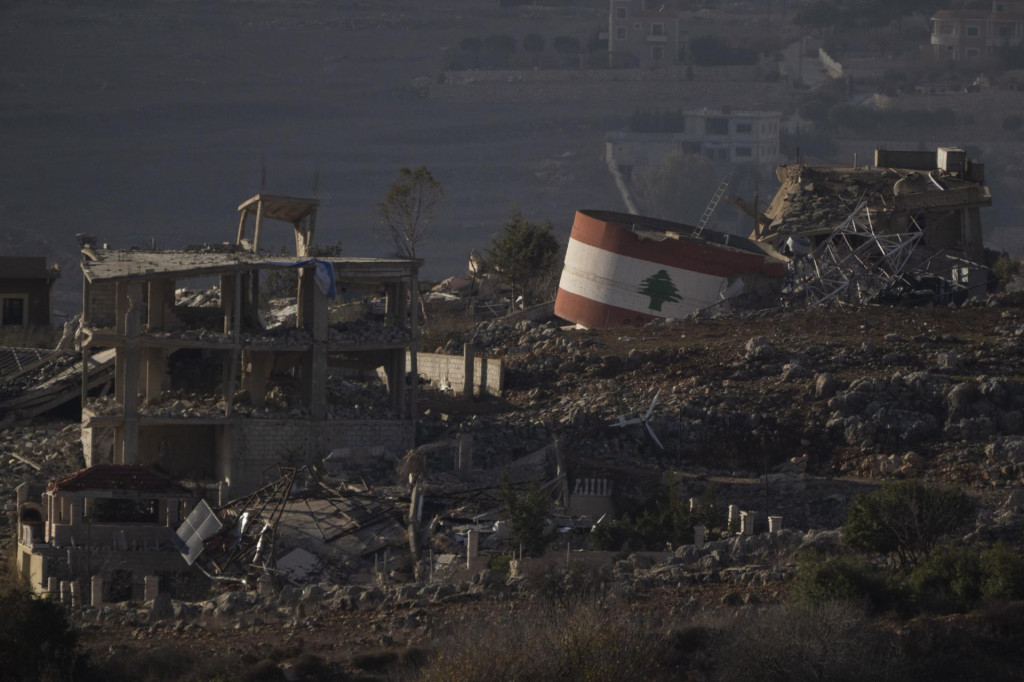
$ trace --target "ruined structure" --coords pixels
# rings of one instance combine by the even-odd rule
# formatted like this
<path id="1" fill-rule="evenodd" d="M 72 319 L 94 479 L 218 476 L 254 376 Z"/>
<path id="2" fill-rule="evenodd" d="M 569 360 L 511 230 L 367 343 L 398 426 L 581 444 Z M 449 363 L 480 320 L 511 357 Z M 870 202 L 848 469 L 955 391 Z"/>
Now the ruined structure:
<path id="1" fill-rule="evenodd" d="M 995 254 L 985 252 L 979 210 L 992 204 L 982 165 L 971 162 L 960 148 L 942 147 L 930 152 L 876 150 L 874 165 L 811 167 L 800 164 L 779 166 L 776 173 L 782 185 L 765 211 L 738 198 L 730 199 L 753 218 L 755 225 L 748 239 L 640 216 L 601 211 L 577 211 L 555 304 L 556 315 L 589 328 L 644 323 L 656 317 L 680 317 L 745 293 L 782 292 L 787 303 L 862 302 L 912 299 L 954 302 L 985 294 Z M 704 215 L 708 216 L 719 198 L 716 194 Z"/>
<path id="2" fill-rule="evenodd" d="M 157 472 L 140 466 L 103 464 L 89 467 L 51 483 L 43 489 L 26 483 L 17 488 L 17 501 L 19 528 L 16 565 L 20 574 L 36 592 L 56 594 L 60 582 L 74 582 L 76 591 L 83 588 L 79 578 L 99 577 L 106 586 L 104 598 L 110 602 L 141 598 L 143 576 L 170 576 L 186 566 L 172 544 L 173 531 L 189 512 L 194 500 L 194 491 Z"/>
<path id="3" fill-rule="evenodd" d="M 946 291 L 959 286 L 962 297 L 984 294 L 992 258 L 985 254 L 979 209 L 991 205 L 991 196 L 985 182 L 984 166 L 970 161 L 962 149 L 945 147 L 929 152 L 876 150 L 874 166 L 812 167 L 801 165 L 780 166 L 776 172 L 782 185 L 763 214 L 746 207 L 756 221 L 752 237 L 788 255 L 794 293 L 808 295 L 808 302 L 817 303 L 836 298 L 854 303 L 864 302 L 896 289 L 913 290 L 922 278 L 932 281 L 927 287 Z"/>
<path id="4" fill-rule="evenodd" d="M 11 328 L 50 327 L 51 323 L 51 297 L 53 285 L 60 275 L 60 270 L 55 266 L 47 268 L 45 257 L 25 256 L 0 256 L 0 327 Z"/>
<path id="5" fill-rule="evenodd" d="M 325 458 L 400 456 L 414 444 L 417 384 L 406 382 L 407 369 L 417 376 L 418 306 L 412 306 L 420 261 L 412 259 L 311 258 L 317 202 L 311 199 L 258 195 L 242 204 L 236 243 L 174 251 L 123 251 L 96 248 L 90 235 L 82 240 L 83 306 L 81 337 L 82 361 L 73 374 L 81 383 L 81 436 L 87 468 L 42 490 L 19 489 L 19 570 L 39 592 L 46 590 L 51 576 L 66 580 L 96 575 L 99 558 L 84 563 L 59 552 L 70 547 L 91 557 L 112 556 L 110 552 L 160 552 L 164 557 L 150 567 L 144 554 L 131 554 L 113 561 L 138 582 L 139 571 L 172 570 L 185 565 L 169 538 L 197 500 L 206 498 L 218 505 L 258 489 L 277 474 L 278 464 L 305 465 Z M 292 225 L 296 255 L 267 258 L 257 248 L 268 219 Z M 273 306 L 294 311 L 284 322 L 275 322 L 264 284 L 271 279 L 291 297 Z M 382 309 L 358 301 L 328 309 L 338 290 L 386 299 Z M 95 372 L 113 362 L 113 395 L 98 387 Z M 250 215 L 255 217 L 252 242 L 245 238 Z M 182 284 L 208 289 L 198 295 Z"/>

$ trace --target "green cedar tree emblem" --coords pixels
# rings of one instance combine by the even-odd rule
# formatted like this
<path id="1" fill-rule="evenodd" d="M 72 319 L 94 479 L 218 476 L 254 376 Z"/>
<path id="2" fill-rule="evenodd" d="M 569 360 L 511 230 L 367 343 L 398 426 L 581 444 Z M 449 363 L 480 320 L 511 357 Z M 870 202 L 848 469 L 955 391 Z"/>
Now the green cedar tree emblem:
<path id="1" fill-rule="evenodd" d="M 666 302 L 678 302 L 682 301 L 677 288 L 666 271 L 663 269 L 642 281 L 638 290 L 640 294 L 651 297 L 649 308 L 654 311 L 661 312 L 661 305 Z"/>

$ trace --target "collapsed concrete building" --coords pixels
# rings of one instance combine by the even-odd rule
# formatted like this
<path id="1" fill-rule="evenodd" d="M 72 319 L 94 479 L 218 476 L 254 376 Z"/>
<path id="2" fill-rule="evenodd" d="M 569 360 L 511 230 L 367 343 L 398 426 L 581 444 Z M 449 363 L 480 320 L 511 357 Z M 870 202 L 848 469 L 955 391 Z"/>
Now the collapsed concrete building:
<path id="1" fill-rule="evenodd" d="M 972 162 L 962 149 L 942 146 L 934 151 L 875 150 L 874 166 L 827 166 L 783 165 L 776 170 L 782 185 L 763 214 L 739 201 L 755 220 L 752 238 L 777 250 L 790 261 L 790 293 L 805 296 L 810 304 L 833 300 L 860 303 L 923 286 L 933 289 L 938 302 L 950 302 L 955 286 L 960 297 L 984 295 L 996 254 L 987 254 L 983 242 L 980 209 L 991 205 L 991 195 L 985 183 L 984 165 Z"/>
<path id="2" fill-rule="evenodd" d="M 19 568 L 37 591 L 45 591 L 51 577 L 69 578 L 85 567 L 50 556 L 69 542 L 76 547 L 111 547 L 108 539 L 90 540 L 87 532 L 58 532 L 57 524 L 96 528 L 95 499 L 124 499 L 134 479 L 156 476 L 171 482 L 178 502 L 206 497 L 217 504 L 261 488 L 281 464 L 315 464 L 330 453 L 337 459 L 392 455 L 396 460 L 415 444 L 417 382 L 407 382 L 407 369 L 417 376 L 418 307 L 413 305 L 421 260 L 396 258 L 317 258 L 311 257 L 317 200 L 264 195 L 243 202 L 236 243 L 169 251 L 100 249 L 88 235 L 82 240 L 81 433 L 89 495 L 63 495 L 68 486 L 56 481 L 37 503 L 35 490 L 19 492 Z M 143 527 L 131 548 L 163 549 L 172 564 L 178 555 L 162 535 L 175 526 L 189 510 L 150 504 L 154 496 L 142 494 L 148 506 L 159 510 L 148 537 Z M 267 219 L 293 225 L 296 255 L 269 258 L 258 247 Z M 261 284 L 274 277 L 294 292 L 286 303 L 294 312 L 294 322 L 274 325 Z M 329 311 L 328 300 L 341 290 L 384 296 L 383 310 L 359 301 Z M 113 355 L 113 393 L 92 380 L 93 357 Z M 197 284 L 211 293 L 195 297 L 183 285 Z M 251 243 L 245 234 L 250 215 L 256 219 Z"/>
<path id="3" fill-rule="evenodd" d="M 647 217 L 603 211 L 577 211 L 555 304 L 556 315 L 585 327 L 607 327 L 644 323 L 656 318 L 680 317 L 752 293 L 760 306 L 907 300 L 952 302 L 986 293 L 995 254 L 985 252 L 979 209 L 992 205 L 983 165 L 971 162 L 961 148 L 941 147 L 934 151 L 876 151 L 874 165 L 832 166 L 782 165 L 776 170 L 781 186 L 765 210 L 733 196 L 731 200 L 755 220 L 749 239 Z M 721 195 L 716 193 L 704 216 L 710 215 Z"/>

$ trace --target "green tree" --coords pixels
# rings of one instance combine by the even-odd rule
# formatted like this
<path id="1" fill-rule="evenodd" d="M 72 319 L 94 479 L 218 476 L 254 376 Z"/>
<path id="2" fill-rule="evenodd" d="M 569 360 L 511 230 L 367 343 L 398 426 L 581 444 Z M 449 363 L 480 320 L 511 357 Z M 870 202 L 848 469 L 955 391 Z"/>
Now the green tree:
<path id="1" fill-rule="evenodd" d="M 662 269 L 642 282 L 638 292 L 651 298 L 649 309 L 660 313 L 662 304 L 668 302 L 678 302 L 682 300 L 678 289 L 671 279 L 666 270 Z"/>
<path id="2" fill-rule="evenodd" d="M 376 205 L 376 211 L 379 222 L 376 235 L 391 243 L 396 254 L 402 257 L 416 258 L 418 245 L 432 234 L 434 210 L 443 197 L 443 188 L 426 167 L 421 166 L 415 169 L 401 168 L 385 199 Z"/>
<path id="3" fill-rule="evenodd" d="M 520 496 L 509 482 L 506 474 L 499 495 L 499 501 L 504 505 L 513 541 L 522 547 L 524 553 L 532 555 L 542 554 L 547 543 L 544 533 L 546 516 L 551 504 L 551 497 L 541 490 L 537 481 L 530 481 L 524 494 Z"/>
<path id="4" fill-rule="evenodd" d="M 975 507 L 974 502 L 961 489 L 944 486 L 928 486 L 916 481 L 904 481 L 886 484 L 875 492 L 855 498 L 847 510 L 847 520 L 843 527 L 844 543 L 857 550 L 895 555 L 902 567 L 909 568 L 917 565 L 932 552 L 940 540 L 962 527 L 973 514 Z"/>
<path id="5" fill-rule="evenodd" d="M 552 292 L 544 291 L 550 287 L 545 283 L 551 279 L 547 276 L 557 265 L 561 246 L 554 234 L 552 224 L 548 221 L 538 224 L 525 219 L 520 212 L 516 211 L 500 236 L 494 239 L 488 253 L 488 266 L 499 275 L 504 282 L 512 287 L 514 296 L 521 293 L 527 306 Z"/>

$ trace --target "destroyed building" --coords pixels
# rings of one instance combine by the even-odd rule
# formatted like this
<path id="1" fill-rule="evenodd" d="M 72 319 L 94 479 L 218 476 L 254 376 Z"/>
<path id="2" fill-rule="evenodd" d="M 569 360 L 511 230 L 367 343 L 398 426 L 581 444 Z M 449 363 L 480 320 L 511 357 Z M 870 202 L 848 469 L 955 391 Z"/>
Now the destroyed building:
<path id="1" fill-rule="evenodd" d="M 252 492 L 277 476 L 279 464 L 307 465 L 325 458 L 400 457 L 414 444 L 417 386 L 406 381 L 407 370 L 417 373 L 418 307 L 412 305 L 421 261 L 401 258 L 311 258 L 317 200 L 262 195 L 243 202 L 236 243 L 167 251 L 98 249 L 89 235 L 82 239 L 83 309 L 80 336 L 82 360 L 69 376 L 80 381 L 82 446 L 87 468 L 42 490 L 19 488 L 19 570 L 37 591 L 48 590 L 50 578 L 70 579 L 96 575 L 99 558 L 112 552 L 141 552 L 112 560 L 136 587 L 152 551 L 167 571 L 182 562 L 169 537 L 197 500 L 207 498 L 217 505 Z M 269 219 L 293 226 L 296 255 L 269 258 L 257 247 Z M 36 385 L 15 407 L 30 410 L 61 392 L 51 388 L 41 397 Z M 262 283 L 274 278 L 293 294 L 271 306 Z M 329 308 L 328 301 L 340 291 L 357 292 L 367 299 Z M 87 551 L 88 562 L 76 561 L 70 549 Z M 245 236 L 250 217 L 256 217 L 251 243 Z M 96 381 L 95 372 L 112 365 L 111 375 Z M 370 305 L 369 297 L 383 296 L 384 306 Z M 293 312 L 276 321 L 281 308 Z"/>
<path id="2" fill-rule="evenodd" d="M 0 260 L 0 326 L 7 328 L 38 328 L 51 326 L 51 309 L 52 289 L 54 284 L 61 274 L 57 266 L 47 267 L 45 258 L 32 256 L 2 256 Z"/>
<path id="3" fill-rule="evenodd" d="M 756 221 L 752 238 L 769 245 L 789 258 L 793 292 L 806 296 L 809 303 L 821 303 L 832 299 L 854 303 L 878 300 L 889 292 L 923 286 L 920 280 L 930 280 L 928 287 L 946 292 L 938 301 L 949 302 L 949 293 L 955 285 L 962 297 L 984 295 L 994 255 L 987 255 L 983 244 L 980 209 L 991 205 L 991 195 L 985 183 L 984 166 L 971 161 L 961 148 L 941 147 L 933 151 L 876 150 L 874 165 L 808 167 L 801 164 L 780 166 L 776 173 L 782 185 L 763 214 L 745 207 Z"/>
<path id="4" fill-rule="evenodd" d="M 986 294 L 994 257 L 983 246 L 980 209 L 992 204 L 982 164 L 971 162 L 961 148 L 941 147 L 932 152 L 876 150 L 874 165 L 812 167 L 801 164 L 779 166 L 776 172 L 782 186 L 765 210 L 734 197 L 732 201 L 754 218 L 755 226 L 748 239 L 687 225 L 608 211 L 577 211 L 555 303 L 556 315 L 580 325 L 593 328 L 645 323 L 655 318 L 681 317 L 751 293 L 760 307 L 833 302 L 854 304 L 907 300 L 951 303 Z M 717 194 L 704 214 L 707 219 L 719 199 Z"/>
<path id="5" fill-rule="evenodd" d="M 402 454 L 414 442 L 416 386 L 405 381 L 407 356 L 416 374 L 417 307 L 409 305 L 411 292 L 416 290 L 419 261 L 393 258 L 308 258 L 316 201 L 263 195 L 244 203 L 237 244 L 228 248 L 167 252 L 84 249 L 83 358 L 108 348 L 115 350 L 115 393 L 111 396 L 83 395 L 82 438 L 86 463 L 138 464 L 157 467 L 175 477 L 223 486 L 225 495 L 238 496 L 262 485 L 263 472 L 286 458 L 297 464 L 311 462 L 336 449 Z M 265 328 L 266 304 L 261 300 L 260 282 L 276 271 L 297 278 L 294 324 Z M 295 224 L 297 256 L 269 258 L 259 255 L 260 221 L 269 217 Z M 387 303 L 380 319 L 358 305 L 345 320 L 329 320 L 328 299 L 338 289 L 383 292 Z M 219 300 L 212 306 L 186 305 L 175 293 L 185 282 L 213 278 L 219 285 Z M 386 383 L 350 381 L 346 378 L 383 367 Z M 256 231 L 251 249 L 244 239 L 246 214 L 256 213 Z"/>

